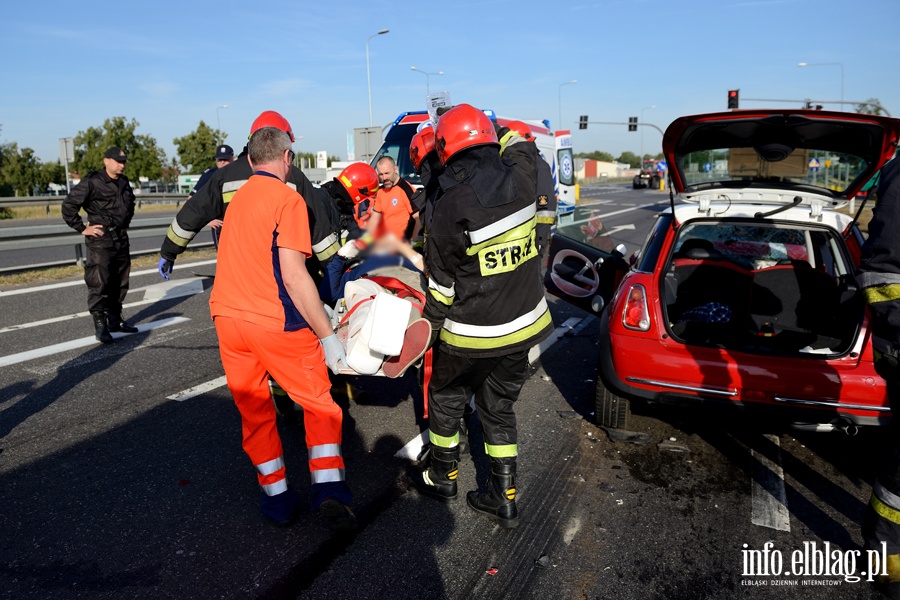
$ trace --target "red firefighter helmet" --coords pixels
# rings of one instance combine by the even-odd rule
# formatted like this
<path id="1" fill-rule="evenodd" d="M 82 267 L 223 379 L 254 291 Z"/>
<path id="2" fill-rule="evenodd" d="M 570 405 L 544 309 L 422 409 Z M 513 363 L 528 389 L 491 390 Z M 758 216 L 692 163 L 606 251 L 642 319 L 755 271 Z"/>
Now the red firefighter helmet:
<path id="1" fill-rule="evenodd" d="M 291 142 L 295 143 L 295 138 L 290 125 L 288 121 L 278 112 L 269 110 L 263 112 L 256 118 L 251 126 L 250 134 L 251 136 L 258 130 L 265 127 L 274 127 L 285 132 L 289 137 Z"/>
<path id="2" fill-rule="evenodd" d="M 490 144 L 498 145 L 498 140 L 493 123 L 484 112 L 468 104 L 460 104 L 450 109 L 441 116 L 435 131 L 435 144 L 441 164 L 446 164 L 452 157 L 462 150 L 478 146 Z"/>
<path id="3" fill-rule="evenodd" d="M 515 120 L 506 123 L 506 127 L 520 135 L 522 137 L 529 141 L 535 141 L 535 139 L 528 124 L 522 121 Z"/>
<path id="4" fill-rule="evenodd" d="M 411 142 L 410 149 L 410 158 L 414 168 L 418 171 L 426 156 L 430 153 L 435 150 L 435 131 L 433 127 L 426 127 L 414 135 Z"/>
<path id="5" fill-rule="evenodd" d="M 365 163 L 354 163 L 345 167 L 336 179 L 344 187 L 355 204 L 358 204 L 367 199 L 374 197 L 379 187 L 379 182 L 377 173 L 371 166 Z"/>

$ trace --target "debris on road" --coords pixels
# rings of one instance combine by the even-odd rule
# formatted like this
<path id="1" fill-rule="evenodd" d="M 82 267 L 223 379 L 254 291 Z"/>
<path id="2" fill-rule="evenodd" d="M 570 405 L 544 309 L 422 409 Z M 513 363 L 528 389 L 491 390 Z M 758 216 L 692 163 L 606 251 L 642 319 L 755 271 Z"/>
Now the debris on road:
<path id="1" fill-rule="evenodd" d="M 580 414 L 576 411 L 570 410 L 557 410 L 557 414 L 558 414 L 560 418 L 566 419 L 570 419 L 579 418 Z"/>
<path id="2" fill-rule="evenodd" d="M 546 555 L 542 555 L 537 559 L 535 561 L 535 566 L 541 568 L 547 568 L 550 564 L 550 558 Z"/>
<path id="3" fill-rule="evenodd" d="M 495 567 L 493 567 L 486 570 L 486 574 L 493 576 L 499 571 L 499 569 Z"/>
<path id="4" fill-rule="evenodd" d="M 671 438 L 668 440 L 662 442 L 658 444 L 658 449 L 661 451 L 667 451 L 672 452 L 685 453 L 690 452 L 690 448 L 686 445 L 678 442 L 670 441 L 675 439 Z"/>
<path id="5" fill-rule="evenodd" d="M 653 441 L 652 436 L 646 433 L 640 432 L 635 432 L 617 429 L 601 426 L 601 430 L 605 431 L 610 441 L 615 442 L 623 442 L 635 444 L 647 444 Z"/>
<path id="6" fill-rule="evenodd" d="M 541 378 L 543 381 L 548 382 L 552 381 L 551 377 L 550 377 L 546 375 L 542 375 Z"/>

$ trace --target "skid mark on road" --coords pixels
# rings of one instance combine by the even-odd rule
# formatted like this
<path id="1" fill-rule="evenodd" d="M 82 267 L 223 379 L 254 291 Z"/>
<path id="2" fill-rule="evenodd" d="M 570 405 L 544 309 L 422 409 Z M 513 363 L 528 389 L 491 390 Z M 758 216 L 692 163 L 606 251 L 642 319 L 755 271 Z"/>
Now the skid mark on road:
<path id="1" fill-rule="evenodd" d="M 783 470 L 781 463 L 780 441 L 778 437 L 767 433 L 764 437 L 764 443 L 769 442 L 774 449 L 773 459 L 754 449 L 751 454 L 753 460 L 752 477 L 752 489 L 751 522 L 755 525 L 771 528 L 780 531 L 790 532 L 790 524 Z"/>
<path id="2" fill-rule="evenodd" d="M 100 344 L 93 335 L 26 351 L 0 357 L 0 367 L 8 366 L 45 357 L 72 350 Z M 184 317 L 173 317 L 138 325 L 138 334 L 159 328 L 178 324 L 191 320 Z M 112 333 L 115 339 L 137 334 Z"/>

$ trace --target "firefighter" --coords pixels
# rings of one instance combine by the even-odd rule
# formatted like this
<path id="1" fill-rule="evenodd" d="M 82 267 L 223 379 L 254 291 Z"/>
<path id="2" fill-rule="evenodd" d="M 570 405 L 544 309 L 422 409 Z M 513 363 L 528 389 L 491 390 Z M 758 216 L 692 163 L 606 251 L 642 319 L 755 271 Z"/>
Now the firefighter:
<path id="1" fill-rule="evenodd" d="M 248 145 L 252 175 L 232 199 L 233 204 L 221 234 L 216 282 L 210 297 L 210 311 L 214 320 L 227 382 L 242 419 L 243 447 L 257 471 L 260 488 L 260 511 L 277 525 L 289 525 L 295 518 L 300 501 L 297 493 L 288 487 L 281 441 L 276 427 L 275 411 L 269 397 L 268 374 L 274 376 L 295 402 L 302 406 L 309 457 L 313 508 L 323 513 L 337 529 L 355 527 L 355 518 L 349 507 L 352 497 L 345 481 L 341 448 L 342 412 L 330 395 L 329 368 L 336 373 L 346 358 L 318 296 L 316 286 L 304 263 L 312 254 L 307 211 L 303 197 L 283 184 L 291 173 L 294 158 L 289 137 L 278 127 L 261 127 L 253 134 Z"/>
<path id="2" fill-rule="evenodd" d="M 482 111 L 463 103 L 442 114 L 434 132 L 437 154 L 445 169 L 440 178 L 440 190 L 426 241 L 425 258 L 429 292 L 424 313 L 432 327 L 432 339 L 441 338 L 434 348 L 433 373 L 427 390 L 430 404 L 429 433 L 431 451 L 424 469 L 410 472 L 411 483 L 422 493 L 447 501 L 456 497 L 459 456 L 459 424 L 466 403 L 473 394 L 483 427 L 491 474 L 487 490 L 467 493 L 469 507 L 496 520 L 503 528 L 518 525 L 516 498 L 517 427 L 513 407 L 527 376 L 529 349 L 552 333 L 553 324 L 540 281 L 535 240 L 535 167 L 532 154 L 514 148 L 518 141 L 511 140 L 502 161 L 494 125 Z"/>
<path id="3" fill-rule="evenodd" d="M 535 143 L 533 147 L 534 151 L 538 156 L 535 162 L 537 166 L 537 194 L 536 201 L 537 211 L 536 216 L 537 222 L 536 233 L 539 257 L 542 257 L 549 240 L 552 228 L 556 221 L 558 200 L 554 188 L 553 175 L 549 165 L 541 156 Z M 521 121 L 512 121 L 506 124 L 507 131 L 499 130 L 498 135 L 500 139 L 502 155 L 510 136 L 517 135 L 532 143 L 536 141 L 529 125 Z"/>
<path id="4" fill-rule="evenodd" d="M 337 177 L 323 184 L 320 189 L 326 193 L 328 199 L 335 207 L 339 216 L 340 230 L 340 236 L 342 243 L 360 237 L 363 233 L 364 223 L 360 225 L 359 218 L 360 205 L 373 200 L 379 188 L 379 180 L 376 171 L 369 165 L 365 163 L 353 163 L 345 168 Z M 361 208 L 363 214 L 366 208 Z"/>
<path id="5" fill-rule="evenodd" d="M 426 121 L 419 129 L 412 139 L 410 147 L 410 156 L 411 162 L 420 176 L 422 186 L 410 199 L 411 206 L 422 230 L 427 230 L 433 203 L 436 198 L 439 187 L 438 181 L 443 169 L 435 149 L 434 129 L 431 121 Z"/>
<path id="6" fill-rule="evenodd" d="M 211 221 L 223 219 L 229 202 L 240 187 L 246 183 L 252 174 L 245 148 L 236 161 L 217 170 L 208 183 L 197 191 L 181 208 L 171 223 L 161 247 L 158 271 L 163 278 L 168 280 L 178 254 L 184 251 L 191 240 Z M 320 266 L 332 258 L 340 246 L 337 229 L 338 219 L 335 207 L 321 197 L 299 168 L 293 165 L 286 183 L 301 194 L 306 202 L 311 230 L 314 259 L 307 262 L 311 273 L 318 274 Z M 293 142 L 294 138 L 290 124 L 283 116 L 274 111 L 263 111 L 252 124 L 250 134 L 264 127 L 273 126 L 285 132 Z"/>
<path id="7" fill-rule="evenodd" d="M 104 168 L 99 171 L 90 171 L 68 195 L 62 203 L 61 212 L 66 223 L 84 236 L 87 253 L 84 276 L 88 289 L 88 307 L 93 320 L 96 339 L 104 344 L 114 341 L 110 332 L 136 333 L 138 329 L 125 322 L 122 317 L 122 304 L 129 288 L 131 262 L 129 240 L 127 231 L 135 211 L 135 196 L 128 180 L 123 174 L 127 160 L 127 152 L 117 147 L 111 147 L 104 153 Z M 89 221 L 84 223 L 78 212 L 83 209 Z"/>
<path id="8" fill-rule="evenodd" d="M 892 446 L 881 460 L 871 498 L 863 522 L 863 538 L 868 549 L 881 551 L 882 543 L 886 543 L 887 563 L 887 577 L 879 575 L 877 581 L 886 595 L 892 598 L 900 598 L 900 415 L 900 318 L 900 238 L 897 234 L 900 223 L 900 160 L 895 158 L 883 168 L 877 192 L 878 201 L 869 226 L 869 237 L 864 244 L 858 278 L 872 315 L 871 325 L 876 372 L 885 379 L 892 414 L 891 427 Z"/>

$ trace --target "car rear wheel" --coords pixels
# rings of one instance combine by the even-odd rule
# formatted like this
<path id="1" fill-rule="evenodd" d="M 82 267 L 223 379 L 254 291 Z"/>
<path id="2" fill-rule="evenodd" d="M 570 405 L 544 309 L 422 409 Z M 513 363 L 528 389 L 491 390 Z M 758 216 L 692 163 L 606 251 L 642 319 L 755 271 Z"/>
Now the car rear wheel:
<path id="1" fill-rule="evenodd" d="M 595 417 L 597 425 L 617 429 L 627 429 L 630 418 L 630 405 L 628 400 L 620 397 L 607 390 L 598 376 L 595 391 Z"/>
<path id="2" fill-rule="evenodd" d="M 639 179 L 635 178 L 634 180 L 633 178 L 633 189 L 638 189 L 642 187 L 642 186 Z"/>

